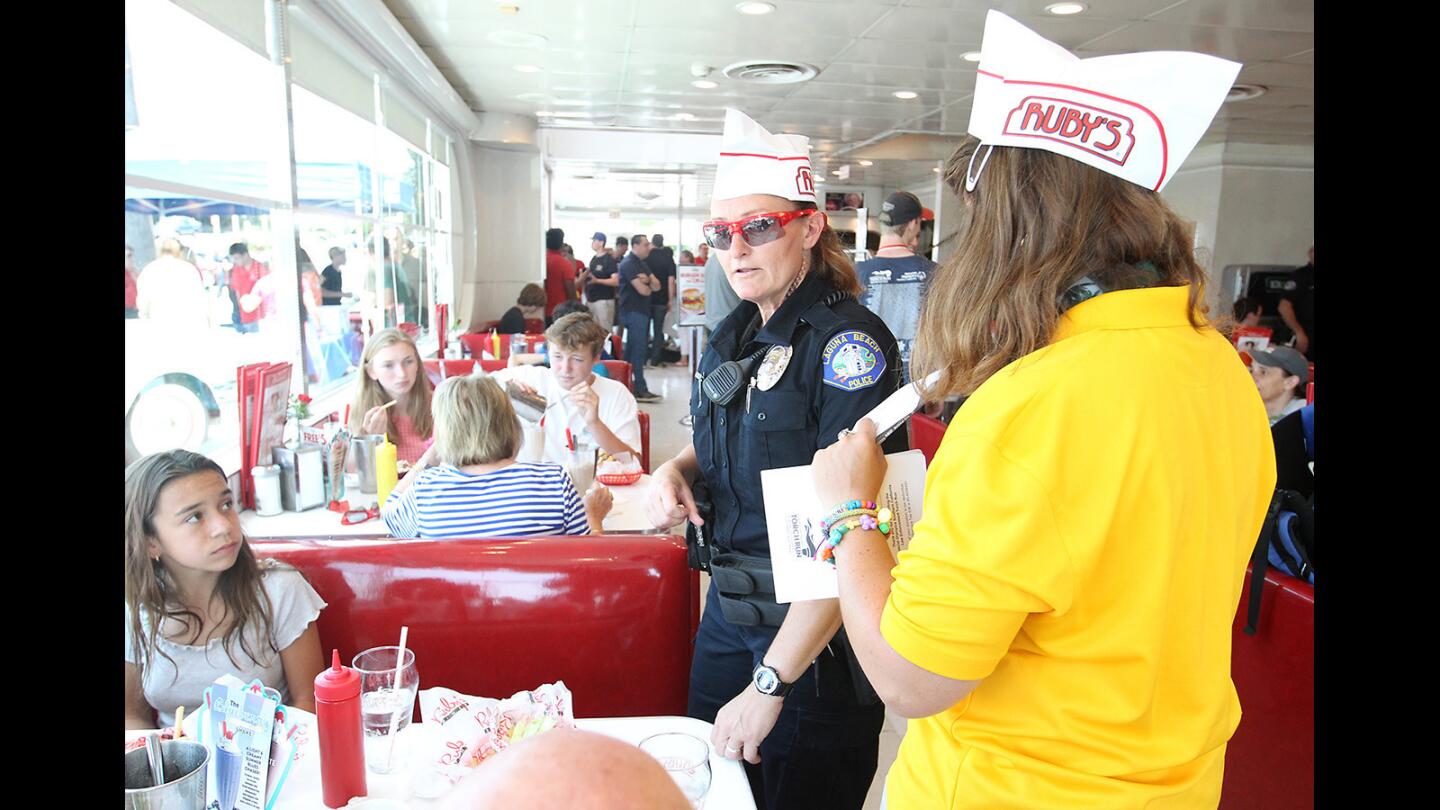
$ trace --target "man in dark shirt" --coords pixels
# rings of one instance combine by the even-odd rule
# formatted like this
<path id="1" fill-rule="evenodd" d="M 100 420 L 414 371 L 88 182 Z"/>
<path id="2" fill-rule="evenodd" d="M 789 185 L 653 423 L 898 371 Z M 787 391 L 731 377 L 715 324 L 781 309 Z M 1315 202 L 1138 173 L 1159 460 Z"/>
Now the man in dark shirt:
<path id="1" fill-rule="evenodd" d="M 909 382 L 909 361 L 925 294 L 937 264 L 916 253 L 922 221 L 933 219 L 933 213 L 923 207 L 914 195 L 905 191 L 897 191 L 887 197 L 880 210 L 881 242 L 875 258 L 856 264 L 856 271 L 864 290 L 859 301 L 881 318 L 896 338 L 901 358 L 902 382 Z"/>
<path id="2" fill-rule="evenodd" d="M 643 372 L 648 351 L 647 347 L 651 320 L 651 294 L 660 287 L 644 260 L 651 255 L 651 247 L 645 235 L 637 233 L 630 243 L 630 251 L 619 264 L 619 311 L 621 323 L 625 330 L 625 360 L 631 364 L 633 392 L 638 402 L 658 402 L 662 398 L 650 392 Z"/>
<path id="3" fill-rule="evenodd" d="M 347 261 L 346 251 L 339 246 L 329 249 L 330 264 L 325 267 L 321 274 L 321 283 L 322 305 L 335 306 L 341 303 L 343 287 L 343 281 L 341 269 Z"/>
<path id="4" fill-rule="evenodd" d="M 1285 289 L 1278 307 L 1278 313 L 1293 335 L 1295 348 L 1311 362 L 1315 362 L 1314 323 L 1314 246 L 1308 252 L 1308 264 L 1295 270 L 1291 279 L 1286 280 Z"/>
<path id="5" fill-rule="evenodd" d="M 673 249 L 665 246 L 663 235 L 657 233 L 652 236 L 652 250 L 645 262 L 659 283 L 659 288 L 651 295 L 652 339 L 648 365 L 655 367 L 663 366 L 661 359 L 665 341 L 665 320 L 674 300 L 674 285 L 676 274 L 676 266 L 673 256 Z"/>
<path id="6" fill-rule="evenodd" d="M 600 325 L 608 331 L 612 330 L 615 323 L 616 296 L 619 280 L 616 274 L 618 266 L 616 260 L 605 247 L 606 235 L 597 231 L 592 238 L 592 250 L 594 254 L 584 275 L 585 283 L 584 289 L 591 313 Z"/>

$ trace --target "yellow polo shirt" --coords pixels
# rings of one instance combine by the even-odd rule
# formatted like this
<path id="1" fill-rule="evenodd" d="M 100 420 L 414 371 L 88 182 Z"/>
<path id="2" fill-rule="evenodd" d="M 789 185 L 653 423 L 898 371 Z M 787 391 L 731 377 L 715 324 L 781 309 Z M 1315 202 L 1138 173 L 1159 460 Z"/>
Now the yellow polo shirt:
<path id="1" fill-rule="evenodd" d="M 1240 709 L 1230 674 L 1231 628 L 1246 566 L 1276 481 L 1274 453 L 1264 405 L 1232 346 L 1212 328 L 1197 332 L 1186 318 L 1188 287 L 1115 291 L 1081 303 L 1063 316 L 1052 344 L 1005 367 L 980 387 L 951 422 L 927 475 L 923 517 L 894 571 L 895 581 L 881 620 L 882 634 L 899 654 L 932 673 L 981 682 L 966 699 L 935 716 L 911 721 L 887 781 L 889 809 L 1216 807 L 1220 796 L 1225 745 L 1239 722 Z"/>

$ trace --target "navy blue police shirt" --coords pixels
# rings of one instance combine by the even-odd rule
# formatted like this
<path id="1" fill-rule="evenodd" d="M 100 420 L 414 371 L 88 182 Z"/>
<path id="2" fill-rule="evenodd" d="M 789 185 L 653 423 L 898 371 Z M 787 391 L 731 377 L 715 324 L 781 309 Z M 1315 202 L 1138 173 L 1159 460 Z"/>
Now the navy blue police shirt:
<path id="1" fill-rule="evenodd" d="M 693 445 L 714 508 L 705 527 L 719 550 L 769 558 L 769 548 L 760 475 L 761 470 L 811 464 L 816 451 L 835 442 L 841 429 L 849 428 L 899 387 L 900 361 L 896 341 L 882 320 L 848 295 L 829 305 L 823 301 L 834 291 L 812 273 L 761 328 L 756 304 L 743 300 L 715 330 L 698 369 L 702 378 L 730 359 L 738 360 L 772 346 L 791 346 L 792 354 L 777 382 L 766 391 L 752 385 L 762 361 L 755 362 L 745 386 L 727 407 L 714 404 L 704 394 L 698 380 L 692 388 Z M 907 449 L 903 429 L 884 444 L 887 453 Z"/>

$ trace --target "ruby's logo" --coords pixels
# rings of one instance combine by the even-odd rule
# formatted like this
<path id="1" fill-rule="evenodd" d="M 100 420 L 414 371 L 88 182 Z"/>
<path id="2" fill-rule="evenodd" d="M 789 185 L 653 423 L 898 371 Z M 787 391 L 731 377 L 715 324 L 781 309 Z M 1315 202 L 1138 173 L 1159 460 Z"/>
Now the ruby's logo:
<path id="1" fill-rule="evenodd" d="M 1032 96 L 1023 99 L 1007 116 L 1004 133 L 1010 135 L 1043 138 L 1068 145 L 1119 165 L 1124 165 L 1135 144 L 1133 120 L 1129 117 L 1071 100 Z"/>
<path id="2" fill-rule="evenodd" d="M 804 195 L 814 195 L 814 183 L 811 168 L 807 165 L 798 166 L 795 179 L 797 186 L 797 193 Z"/>

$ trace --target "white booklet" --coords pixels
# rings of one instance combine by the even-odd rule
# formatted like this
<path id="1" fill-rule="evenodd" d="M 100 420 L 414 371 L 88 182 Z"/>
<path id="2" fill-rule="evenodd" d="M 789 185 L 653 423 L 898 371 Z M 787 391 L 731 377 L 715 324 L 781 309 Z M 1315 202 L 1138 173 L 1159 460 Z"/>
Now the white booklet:
<path id="1" fill-rule="evenodd" d="M 838 597 L 838 580 L 835 567 L 827 562 L 813 560 L 814 552 L 825 539 L 819 525 L 834 504 L 821 504 L 814 490 L 810 465 L 764 470 L 761 474 L 777 603 Z M 877 503 L 893 512 L 888 540 L 893 558 L 907 547 L 921 514 L 926 467 L 924 456 L 919 449 L 886 455 L 888 467 Z"/>

